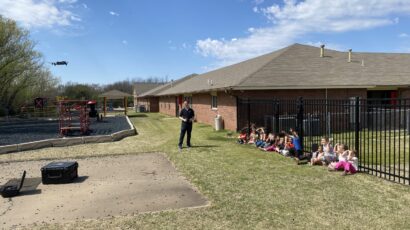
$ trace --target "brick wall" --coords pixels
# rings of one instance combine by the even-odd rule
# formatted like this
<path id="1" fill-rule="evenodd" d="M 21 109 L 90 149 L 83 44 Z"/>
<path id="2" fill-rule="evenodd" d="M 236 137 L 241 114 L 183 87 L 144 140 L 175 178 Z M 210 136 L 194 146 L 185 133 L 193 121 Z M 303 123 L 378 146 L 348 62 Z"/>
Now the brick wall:
<path id="1" fill-rule="evenodd" d="M 399 94 L 398 96 L 402 98 L 410 98 L 410 89 L 404 88 L 400 88 L 399 90 Z"/>
<path id="2" fill-rule="evenodd" d="M 237 130 L 237 119 L 236 96 L 243 98 L 290 99 L 295 99 L 301 96 L 306 99 L 325 99 L 326 91 L 322 89 L 312 90 L 278 90 L 242 91 L 235 91 L 231 92 L 232 96 L 224 92 L 217 92 L 218 102 L 217 109 L 211 109 L 211 94 L 209 93 L 193 94 L 192 99 L 192 108 L 195 110 L 197 122 L 208 124 L 214 126 L 214 119 L 218 113 L 222 116 L 224 123 L 224 128 L 228 130 Z M 367 89 L 329 89 L 327 93 L 329 99 L 346 99 L 352 97 L 358 96 L 363 98 L 367 97 Z M 176 116 L 176 96 L 170 96 L 168 97 L 159 97 L 159 112 L 165 114 L 172 116 Z"/>
<path id="3" fill-rule="evenodd" d="M 217 109 L 211 109 L 211 93 L 194 94 L 192 97 L 192 103 L 191 107 L 195 110 L 196 118 L 197 122 L 208 124 L 214 126 L 214 119 L 217 114 L 221 115 L 224 122 L 225 129 L 232 130 L 236 130 L 236 98 L 227 94 L 223 92 L 218 92 L 218 105 Z M 175 96 L 171 97 L 159 97 L 159 112 L 165 114 L 172 116 L 176 116 L 176 97 Z"/>
<path id="4" fill-rule="evenodd" d="M 172 116 L 176 116 L 176 101 L 175 96 L 165 96 L 159 98 L 159 112 L 165 114 Z"/>
<path id="5" fill-rule="evenodd" d="M 149 99 L 148 97 L 149 111 L 150 112 L 159 112 L 159 98 L 157 97 L 150 97 Z"/>
<path id="6" fill-rule="evenodd" d="M 147 98 L 140 98 L 137 100 L 133 100 L 138 102 L 139 103 L 134 105 L 136 106 L 143 106 L 145 107 L 147 112 L 159 112 L 159 98 L 155 97 L 151 97 Z"/>
<path id="7" fill-rule="evenodd" d="M 211 94 L 209 93 L 197 94 L 193 95 L 192 99 L 193 103 L 192 107 L 195 111 L 196 116 L 196 120 L 201 123 L 212 125 L 214 127 L 215 122 L 215 118 L 218 114 L 221 115 L 224 123 L 224 128 L 228 130 L 236 130 L 236 98 L 227 94 L 223 92 L 217 92 L 217 100 L 218 104 L 216 109 L 211 109 Z"/>

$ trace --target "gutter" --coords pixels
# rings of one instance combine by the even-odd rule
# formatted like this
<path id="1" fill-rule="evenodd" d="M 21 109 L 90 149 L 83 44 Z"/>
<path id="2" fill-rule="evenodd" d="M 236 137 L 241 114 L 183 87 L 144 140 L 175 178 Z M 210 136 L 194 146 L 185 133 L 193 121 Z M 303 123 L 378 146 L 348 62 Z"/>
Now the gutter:
<path id="1" fill-rule="evenodd" d="M 250 86 L 238 86 L 218 87 L 212 88 L 193 91 L 187 91 L 168 94 L 149 95 L 149 97 L 156 96 L 158 97 L 163 96 L 173 96 L 183 94 L 187 94 L 204 93 L 214 91 L 222 91 L 243 90 L 241 91 L 248 90 L 280 90 L 303 89 L 327 89 L 325 90 L 332 89 L 373 89 L 383 87 L 410 87 L 410 85 L 388 85 L 384 86 L 378 85 L 346 85 L 312 86 L 293 86 L 285 85 L 283 86 L 265 86 L 261 87 L 255 86 L 254 87 Z M 142 97 L 148 97 L 146 95 Z"/>
<path id="2" fill-rule="evenodd" d="M 366 85 L 359 86 L 355 85 L 344 85 L 342 86 L 270 86 L 258 87 L 240 86 L 236 86 L 232 87 L 232 90 L 269 90 L 276 89 L 280 90 L 285 89 L 331 89 L 344 89 L 348 88 L 353 89 L 372 88 L 377 87 L 373 85 L 372 86 Z"/>

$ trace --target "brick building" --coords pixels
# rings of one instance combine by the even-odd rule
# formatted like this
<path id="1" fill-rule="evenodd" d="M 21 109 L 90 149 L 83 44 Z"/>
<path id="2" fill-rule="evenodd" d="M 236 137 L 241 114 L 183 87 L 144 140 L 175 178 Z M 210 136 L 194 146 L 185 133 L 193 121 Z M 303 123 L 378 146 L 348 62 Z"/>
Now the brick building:
<path id="1" fill-rule="evenodd" d="M 137 108 L 142 106 L 146 111 L 153 112 L 159 112 L 158 105 L 158 98 L 154 98 L 144 99 L 140 98 L 140 94 L 141 95 L 145 93 L 163 85 L 165 84 L 163 83 L 152 83 L 141 82 L 134 84 L 133 90 L 134 106 L 138 112 L 139 108 L 138 110 Z"/>
<path id="2" fill-rule="evenodd" d="M 376 53 L 342 52 L 304 45 L 295 44 L 280 50 L 229 66 L 199 75 L 188 76 L 174 83 L 169 83 L 165 86 L 156 88 L 148 94 L 141 95 L 147 100 L 158 100 L 158 106 L 159 112 L 173 116 L 177 116 L 183 100 L 189 100 L 196 113 L 196 121 L 212 125 L 217 114 L 222 116 L 225 129 L 232 130 L 238 130 L 238 113 L 237 104 L 238 98 L 261 99 L 295 99 L 299 97 L 321 99 L 345 99 L 357 96 L 363 98 L 410 98 L 410 54 Z"/>

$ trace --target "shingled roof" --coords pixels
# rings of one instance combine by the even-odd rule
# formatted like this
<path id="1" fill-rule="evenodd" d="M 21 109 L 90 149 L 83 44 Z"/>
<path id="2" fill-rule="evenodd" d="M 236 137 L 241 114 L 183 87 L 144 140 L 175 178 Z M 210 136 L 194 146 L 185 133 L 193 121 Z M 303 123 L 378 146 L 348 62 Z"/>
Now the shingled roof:
<path id="1" fill-rule="evenodd" d="M 139 82 L 134 84 L 134 93 L 137 96 L 141 95 L 151 90 L 160 86 L 164 85 L 166 83 L 151 83 Z"/>
<path id="2" fill-rule="evenodd" d="M 352 61 L 348 63 L 348 52 L 343 52 L 326 49 L 324 57 L 320 57 L 320 48 L 306 45 L 295 44 L 280 50 L 229 66 L 199 75 L 186 80 L 181 84 L 177 84 L 162 90 L 156 93 L 157 96 L 201 92 L 226 89 L 237 90 L 285 89 L 343 88 L 370 88 L 380 86 L 410 86 L 410 54 L 388 53 L 374 53 L 352 52 Z"/>
<path id="3" fill-rule="evenodd" d="M 125 97 L 130 97 L 133 95 L 117 90 L 109 90 L 111 91 L 105 92 L 99 95 L 99 97 L 106 97 L 108 99 L 121 99 Z"/>
<path id="4" fill-rule="evenodd" d="M 175 81 L 172 81 L 165 84 L 152 89 L 140 95 L 139 97 L 145 97 L 156 96 L 160 94 L 162 92 L 178 85 L 198 75 L 196 74 L 191 74 Z"/>

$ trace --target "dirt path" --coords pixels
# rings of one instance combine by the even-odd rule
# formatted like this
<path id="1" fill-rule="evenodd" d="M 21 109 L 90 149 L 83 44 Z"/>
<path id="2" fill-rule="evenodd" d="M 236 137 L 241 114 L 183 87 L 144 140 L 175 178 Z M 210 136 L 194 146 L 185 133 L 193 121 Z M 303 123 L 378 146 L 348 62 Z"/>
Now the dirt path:
<path id="1" fill-rule="evenodd" d="M 126 156 L 79 159 L 79 180 L 75 183 L 60 185 L 46 185 L 40 184 L 35 192 L 29 192 L 25 195 L 10 199 L 0 198 L 0 226 L 7 228 L 45 222 L 49 223 L 73 221 L 81 219 L 92 219 L 123 215 L 131 215 L 142 212 L 155 211 L 207 205 L 208 201 L 182 177 L 178 173 L 164 155 L 155 153 L 149 153 L 132 156 Z M 0 164 L 0 183 L 4 184 L 10 178 L 19 177 L 23 169 L 27 171 L 27 178 L 40 178 L 40 168 L 48 163 L 47 161 L 32 161 L 7 164 Z"/>

